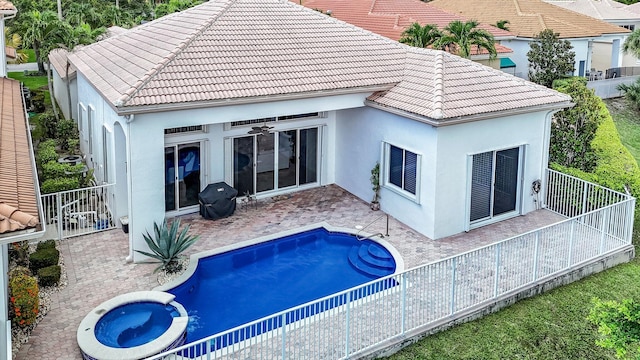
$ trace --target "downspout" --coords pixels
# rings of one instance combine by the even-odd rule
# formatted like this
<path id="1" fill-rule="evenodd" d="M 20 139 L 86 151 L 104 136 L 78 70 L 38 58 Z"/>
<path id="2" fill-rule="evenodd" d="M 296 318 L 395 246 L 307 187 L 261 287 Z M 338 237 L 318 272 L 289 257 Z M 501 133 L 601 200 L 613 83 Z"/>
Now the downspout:
<path id="1" fill-rule="evenodd" d="M 129 254 L 126 258 L 127 262 L 134 262 L 134 234 L 132 230 L 132 212 L 131 195 L 132 191 L 131 172 L 131 158 L 130 151 L 131 127 L 130 123 L 134 121 L 135 115 L 133 114 L 125 115 L 127 127 L 126 131 L 127 133 L 125 144 L 126 144 L 126 151 L 127 193 L 128 197 L 127 202 L 127 208 L 129 224 L 129 231 L 128 235 L 129 239 Z"/>

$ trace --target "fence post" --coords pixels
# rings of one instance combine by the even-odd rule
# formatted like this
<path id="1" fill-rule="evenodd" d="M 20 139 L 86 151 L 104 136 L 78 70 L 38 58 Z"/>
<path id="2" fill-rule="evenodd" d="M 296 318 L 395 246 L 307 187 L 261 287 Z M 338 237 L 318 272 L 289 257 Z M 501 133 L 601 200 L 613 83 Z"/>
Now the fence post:
<path id="1" fill-rule="evenodd" d="M 284 313 L 281 315 L 282 329 L 282 359 L 285 360 L 286 358 L 286 313 Z"/>
<path id="2" fill-rule="evenodd" d="M 499 277 L 499 270 L 501 261 L 500 257 L 501 247 L 502 243 L 498 243 L 496 246 L 496 262 L 495 269 L 494 290 L 494 297 L 498 297 Z"/>
<path id="3" fill-rule="evenodd" d="M 58 240 L 62 240 L 63 229 L 63 225 L 64 217 L 62 213 L 62 208 L 60 192 L 57 192 L 55 197 L 56 201 L 56 212 L 57 224 L 58 236 Z"/>
<path id="4" fill-rule="evenodd" d="M 534 256 L 533 281 L 537 280 L 537 276 L 539 249 L 539 231 L 536 231 L 535 236 L 535 245 Z"/>
<path id="5" fill-rule="evenodd" d="M 455 312 L 455 292 L 456 272 L 456 262 L 457 258 L 453 258 L 452 261 L 452 273 L 451 294 L 451 302 L 450 313 L 452 316 Z"/>
<path id="6" fill-rule="evenodd" d="M 587 211 L 587 201 L 588 183 L 585 181 L 583 181 L 583 193 L 582 210 L 582 214 L 585 214 Z"/>
<path id="7" fill-rule="evenodd" d="M 406 310 L 406 285 L 407 279 L 406 272 L 403 272 L 401 276 L 402 287 L 401 300 L 401 333 L 403 336 L 405 332 Z"/>
<path id="8" fill-rule="evenodd" d="M 346 311 L 346 319 L 345 344 L 345 358 L 349 358 L 349 349 L 350 329 L 350 310 L 352 295 L 351 297 L 352 292 L 350 290 L 347 294 Z"/>
<path id="9" fill-rule="evenodd" d="M 570 235 L 569 242 L 569 247 L 568 262 L 567 267 L 571 266 L 572 260 L 572 254 L 574 237 L 575 225 L 575 220 L 572 220 L 571 223 Z"/>
<path id="10" fill-rule="evenodd" d="M 607 233 L 606 229 L 608 228 L 608 224 L 610 215 L 610 210 L 611 208 L 609 207 L 602 212 L 603 216 L 602 221 L 601 235 L 600 250 L 600 254 L 601 256 L 604 252 L 605 244 L 605 238 Z"/>

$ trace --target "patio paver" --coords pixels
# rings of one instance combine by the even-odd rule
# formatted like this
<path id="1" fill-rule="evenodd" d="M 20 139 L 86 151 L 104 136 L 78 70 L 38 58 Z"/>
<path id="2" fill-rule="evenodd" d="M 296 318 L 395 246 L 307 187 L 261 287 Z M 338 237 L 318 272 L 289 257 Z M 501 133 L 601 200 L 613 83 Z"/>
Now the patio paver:
<path id="1" fill-rule="evenodd" d="M 58 293 L 54 294 L 50 311 L 33 332 L 28 343 L 23 345 L 15 359 L 82 359 L 76 340 L 77 327 L 84 316 L 100 303 L 110 298 L 127 292 L 151 289 L 158 285 L 156 274 L 151 274 L 156 264 L 132 264 L 125 261 L 128 251 L 128 237 L 118 229 L 60 241 L 59 246 L 67 268 L 68 285 Z M 205 220 L 196 214 L 183 216 L 181 222 L 190 224 L 193 232 L 201 235 L 200 240 L 186 252 L 190 254 L 324 221 L 334 226 L 353 228 L 357 225 L 368 226 L 365 231 L 370 233 L 385 232 L 385 213 L 370 211 L 368 204 L 335 185 L 331 185 L 283 196 L 260 200 L 257 207 L 239 207 L 233 216 L 215 221 Z M 435 241 L 421 235 L 391 217 L 388 240 L 399 251 L 405 262 L 405 268 L 409 268 L 463 252 L 562 220 L 561 216 L 542 210 L 443 239 Z"/>

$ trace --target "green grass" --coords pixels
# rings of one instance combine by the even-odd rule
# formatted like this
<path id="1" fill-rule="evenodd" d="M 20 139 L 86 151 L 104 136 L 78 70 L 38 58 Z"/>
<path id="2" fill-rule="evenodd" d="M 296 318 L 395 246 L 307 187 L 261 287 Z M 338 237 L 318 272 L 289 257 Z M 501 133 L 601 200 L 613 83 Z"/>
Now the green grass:
<path id="1" fill-rule="evenodd" d="M 46 76 L 25 76 L 23 72 L 9 72 L 8 77 L 22 82 L 30 89 L 33 91 L 38 90 L 47 90 L 48 81 Z"/>
<path id="2" fill-rule="evenodd" d="M 627 103 L 623 98 L 617 98 L 615 99 L 607 100 L 605 102 L 613 118 L 620 137 L 623 144 L 632 154 L 636 160 L 640 163 L 640 111 L 630 108 Z"/>
<path id="3" fill-rule="evenodd" d="M 36 62 L 36 58 L 35 53 L 33 49 L 26 49 L 24 50 L 27 55 L 28 55 L 28 59 L 27 62 L 30 63 Z"/>
<path id="4" fill-rule="evenodd" d="M 614 352 L 595 345 L 598 334 L 594 326 L 586 319 L 592 306 L 591 299 L 597 297 L 606 300 L 615 300 L 620 301 L 626 298 L 640 299 L 640 261 L 636 258 L 630 262 L 535 297 L 521 301 L 499 312 L 425 338 L 390 357 L 389 360 L 444 359 L 568 359 L 616 359 Z M 640 158 L 640 112 L 628 109 L 622 99 L 606 101 L 623 143 L 632 153 L 637 162 Z M 638 244 L 640 222 L 637 215 L 634 230 L 634 243 Z"/>

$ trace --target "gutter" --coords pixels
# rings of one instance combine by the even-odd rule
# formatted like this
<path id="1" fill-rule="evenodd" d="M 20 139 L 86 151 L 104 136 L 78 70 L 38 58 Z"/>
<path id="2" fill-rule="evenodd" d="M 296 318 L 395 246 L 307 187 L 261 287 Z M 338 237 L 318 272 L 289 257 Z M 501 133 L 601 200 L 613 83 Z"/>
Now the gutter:
<path id="1" fill-rule="evenodd" d="M 431 118 L 402 110 L 381 105 L 370 100 L 365 100 L 364 105 L 414 120 L 425 123 L 434 127 L 438 127 L 454 125 L 506 116 L 518 115 L 533 112 L 549 110 L 559 110 L 574 106 L 575 104 L 568 100 L 563 102 L 551 104 L 539 105 L 530 107 L 494 112 L 472 115 L 440 120 L 435 120 Z"/>
<path id="2" fill-rule="evenodd" d="M 314 98 L 322 96 L 327 96 L 344 95 L 362 93 L 371 93 L 389 90 L 398 83 L 390 83 L 377 85 L 351 88 L 344 88 L 332 90 L 322 90 L 311 92 L 272 95 L 215 100 L 211 100 L 198 102 L 188 102 L 154 105 L 146 105 L 127 107 L 120 107 L 110 102 L 109 103 L 119 116 L 123 116 L 144 113 L 150 113 L 167 111 L 186 110 L 225 106 L 264 103 L 268 102 Z"/>

